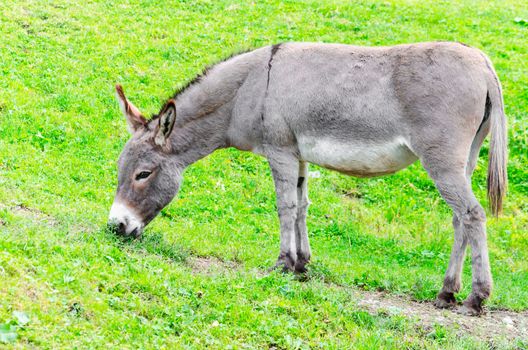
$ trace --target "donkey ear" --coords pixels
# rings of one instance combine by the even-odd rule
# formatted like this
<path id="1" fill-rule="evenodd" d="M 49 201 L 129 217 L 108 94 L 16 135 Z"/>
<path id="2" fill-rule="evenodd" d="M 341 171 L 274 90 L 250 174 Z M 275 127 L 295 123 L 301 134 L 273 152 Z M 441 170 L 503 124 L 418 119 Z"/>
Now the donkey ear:
<path id="1" fill-rule="evenodd" d="M 122 111 L 127 121 L 128 129 L 131 134 L 135 133 L 139 129 L 147 125 L 147 121 L 140 112 L 132 103 L 128 101 L 124 93 L 122 86 L 118 84 L 116 87 L 116 97 L 118 101 Z"/>
<path id="2" fill-rule="evenodd" d="M 176 106 L 175 101 L 171 99 L 166 104 L 163 110 L 160 115 L 159 120 L 159 128 L 157 133 L 155 137 L 155 143 L 158 145 L 163 147 L 166 143 L 168 138 L 172 131 L 175 123 L 176 117 Z"/>

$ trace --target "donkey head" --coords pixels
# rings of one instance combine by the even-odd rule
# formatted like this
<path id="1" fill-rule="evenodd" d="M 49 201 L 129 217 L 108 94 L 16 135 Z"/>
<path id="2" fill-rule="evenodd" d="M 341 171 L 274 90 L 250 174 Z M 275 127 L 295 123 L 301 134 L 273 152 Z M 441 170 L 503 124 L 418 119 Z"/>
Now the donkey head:
<path id="1" fill-rule="evenodd" d="M 177 193 L 181 180 L 181 169 L 176 158 L 170 153 L 171 147 L 169 137 L 173 129 L 176 117 L 176 106 L 174 100 L 169 100 L 162 109 L 159 115 L 149 121 L 144 117 L 134 105 L 127 100 L 121 87 L 116 85 L 116 95 L 123 113 L 127 121 L 129 131 L 132 136 L 125 146 L 118 160 L 118 185 L 116 195 L 110 211 L 108 224 L 109 228 L 121 235 L 137 237 L 141 235 L 143 229 L 173 198 Z"/>

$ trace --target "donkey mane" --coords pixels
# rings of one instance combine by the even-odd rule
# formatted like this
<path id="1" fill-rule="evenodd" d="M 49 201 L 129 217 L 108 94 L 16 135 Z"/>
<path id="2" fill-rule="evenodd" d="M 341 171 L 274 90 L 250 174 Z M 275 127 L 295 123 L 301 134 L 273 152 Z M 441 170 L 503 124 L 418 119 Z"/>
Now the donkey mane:
<path id="1" fill-rule="evenodd" d="M 166 100 L 166 101 L 162 106 L 157 114 L 152 114 L 148 122 L 158 119 L 165 108 L 169 100 L 175 100 L 184 92 L 190 87 L 199 83 L 204 79 L 212 68 L 235 57 L 252 51 L 252 49 L 241 49 L 230 54 L 219 60 L 209 64 L 204 67 L 201 72 L 191 79 L 176 89 L 172 96 Z"/>

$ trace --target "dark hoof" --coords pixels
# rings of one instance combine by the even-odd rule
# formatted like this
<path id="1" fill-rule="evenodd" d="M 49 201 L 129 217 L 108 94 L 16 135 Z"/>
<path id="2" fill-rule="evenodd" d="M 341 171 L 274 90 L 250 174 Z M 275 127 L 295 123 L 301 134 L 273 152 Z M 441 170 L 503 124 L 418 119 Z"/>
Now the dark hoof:
<path id="1" fill-rule="evenodd" d="M 448 292 L 442 291 L 438 294 L 437 298 L 434 303 L 435 307 L 442 309 L 450 309 L 455 307 L 456 305 L 456 300 L 454 294 Z"/>
<path id="2" fill-rule="evenodd" d="M 294 270 L 296 274 L 305 274 L 307 271 L 306 265 L 308 264 L 308 261 L 303 259 L 298 259 L 296 263 L 295 264 L 295 270 Z"/>
<path id="3" fill-rule="evenodd" d="M 270 267 L 267 271 L 270 273 L 275 271 L 279 271 L 283 273 L 289 273 L 294 271 L 293 269 L 289 269 L 289 268 L 285 266 L 285 264 L 277 262 L 274 266 Z"/>
<path id="4" fill-rule="evenodd" d="M 296 268 L 295 263 L 289 254 L 285 254 L 287 255 L 280 255 L 275 265 L 269 270 L 271 271 L 280 269 L 283 273 L 294 272 L 296 271 Z"/>
<path id="5" fill-rule="evenodd" d="M 467 305 L 463 305 L 461 306 L 455 310 L 456 313 L 467 316 L 478 316 L 482 314 L 482 309 L 480 309 L 480 311 L 476 309 L 465 306 Z"/>
<path id="6" fill-rule="evenodd" d="M 483 314 L 483 309 L 482 305 L 483 299 L 479 297 L 472 294 L 463 302 L 463 305 L 456 310 L 457 313 L 469 316 L 478 316 Z"/>

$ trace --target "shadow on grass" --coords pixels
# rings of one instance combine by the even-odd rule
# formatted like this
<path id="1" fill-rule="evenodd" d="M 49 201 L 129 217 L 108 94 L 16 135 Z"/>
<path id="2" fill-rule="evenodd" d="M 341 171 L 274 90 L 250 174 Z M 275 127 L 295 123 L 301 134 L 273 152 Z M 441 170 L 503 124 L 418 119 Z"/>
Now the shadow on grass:
<path id="1" fill-rule="evenodd" d="M 118 236 L 106 227 L 100 230 L 101 235 L 109 244 L 113 244 L 117 246 L 121 249 L 126 248 L 138 253 L 143 254 L 147 253 L 157 255 L 178 263 L 185 263 L 190 255 L 190 251 L 184 247 L 178 244 L 174 244 L 166 241 L 160 232 L 149 232 L 145 233 L 139 238 L 124 237 Z"/>
<path id="2" fill-rule="evenodd" d="M 326 284 L 331 284 L 339 286 L 347 286 L 343 285 L 342 278 L 333 272 L 327 266 L 320 262 L 316 261 L 311 263 L 307 265 L 307 271 L 304 273 L 295 275 L 295 279 L 301 282 L 316 281 L 320 281 Z"/>
<path id="3" fill-rule="evenodd" d="M 307 265 L 307 272 L 303 274 L 299 274 L 295 275 L 295 280 L 303 283 L 313 281 L 321 282 L 328 286 L 348 288 L 353 287 L 361 290 L 401 294 L 402 293 L 410 295 L 414 300 L 431 301 L 435 299 L 439 288 L 436 282 L 440 281 L 440 279 L 428 278 L 413 280 L 407 284 L 402 284 L 401 281 L 393 279 L 390 275 L 384 275 L 382 269 L 374 269 L 368 272 L 364 271 L 355 271 L 350 275 L 346 275 L 334 271 L 323 263 L 318 260 Z M 462 300 L 468 295 L 463 293 L 456 296 Z"/>

